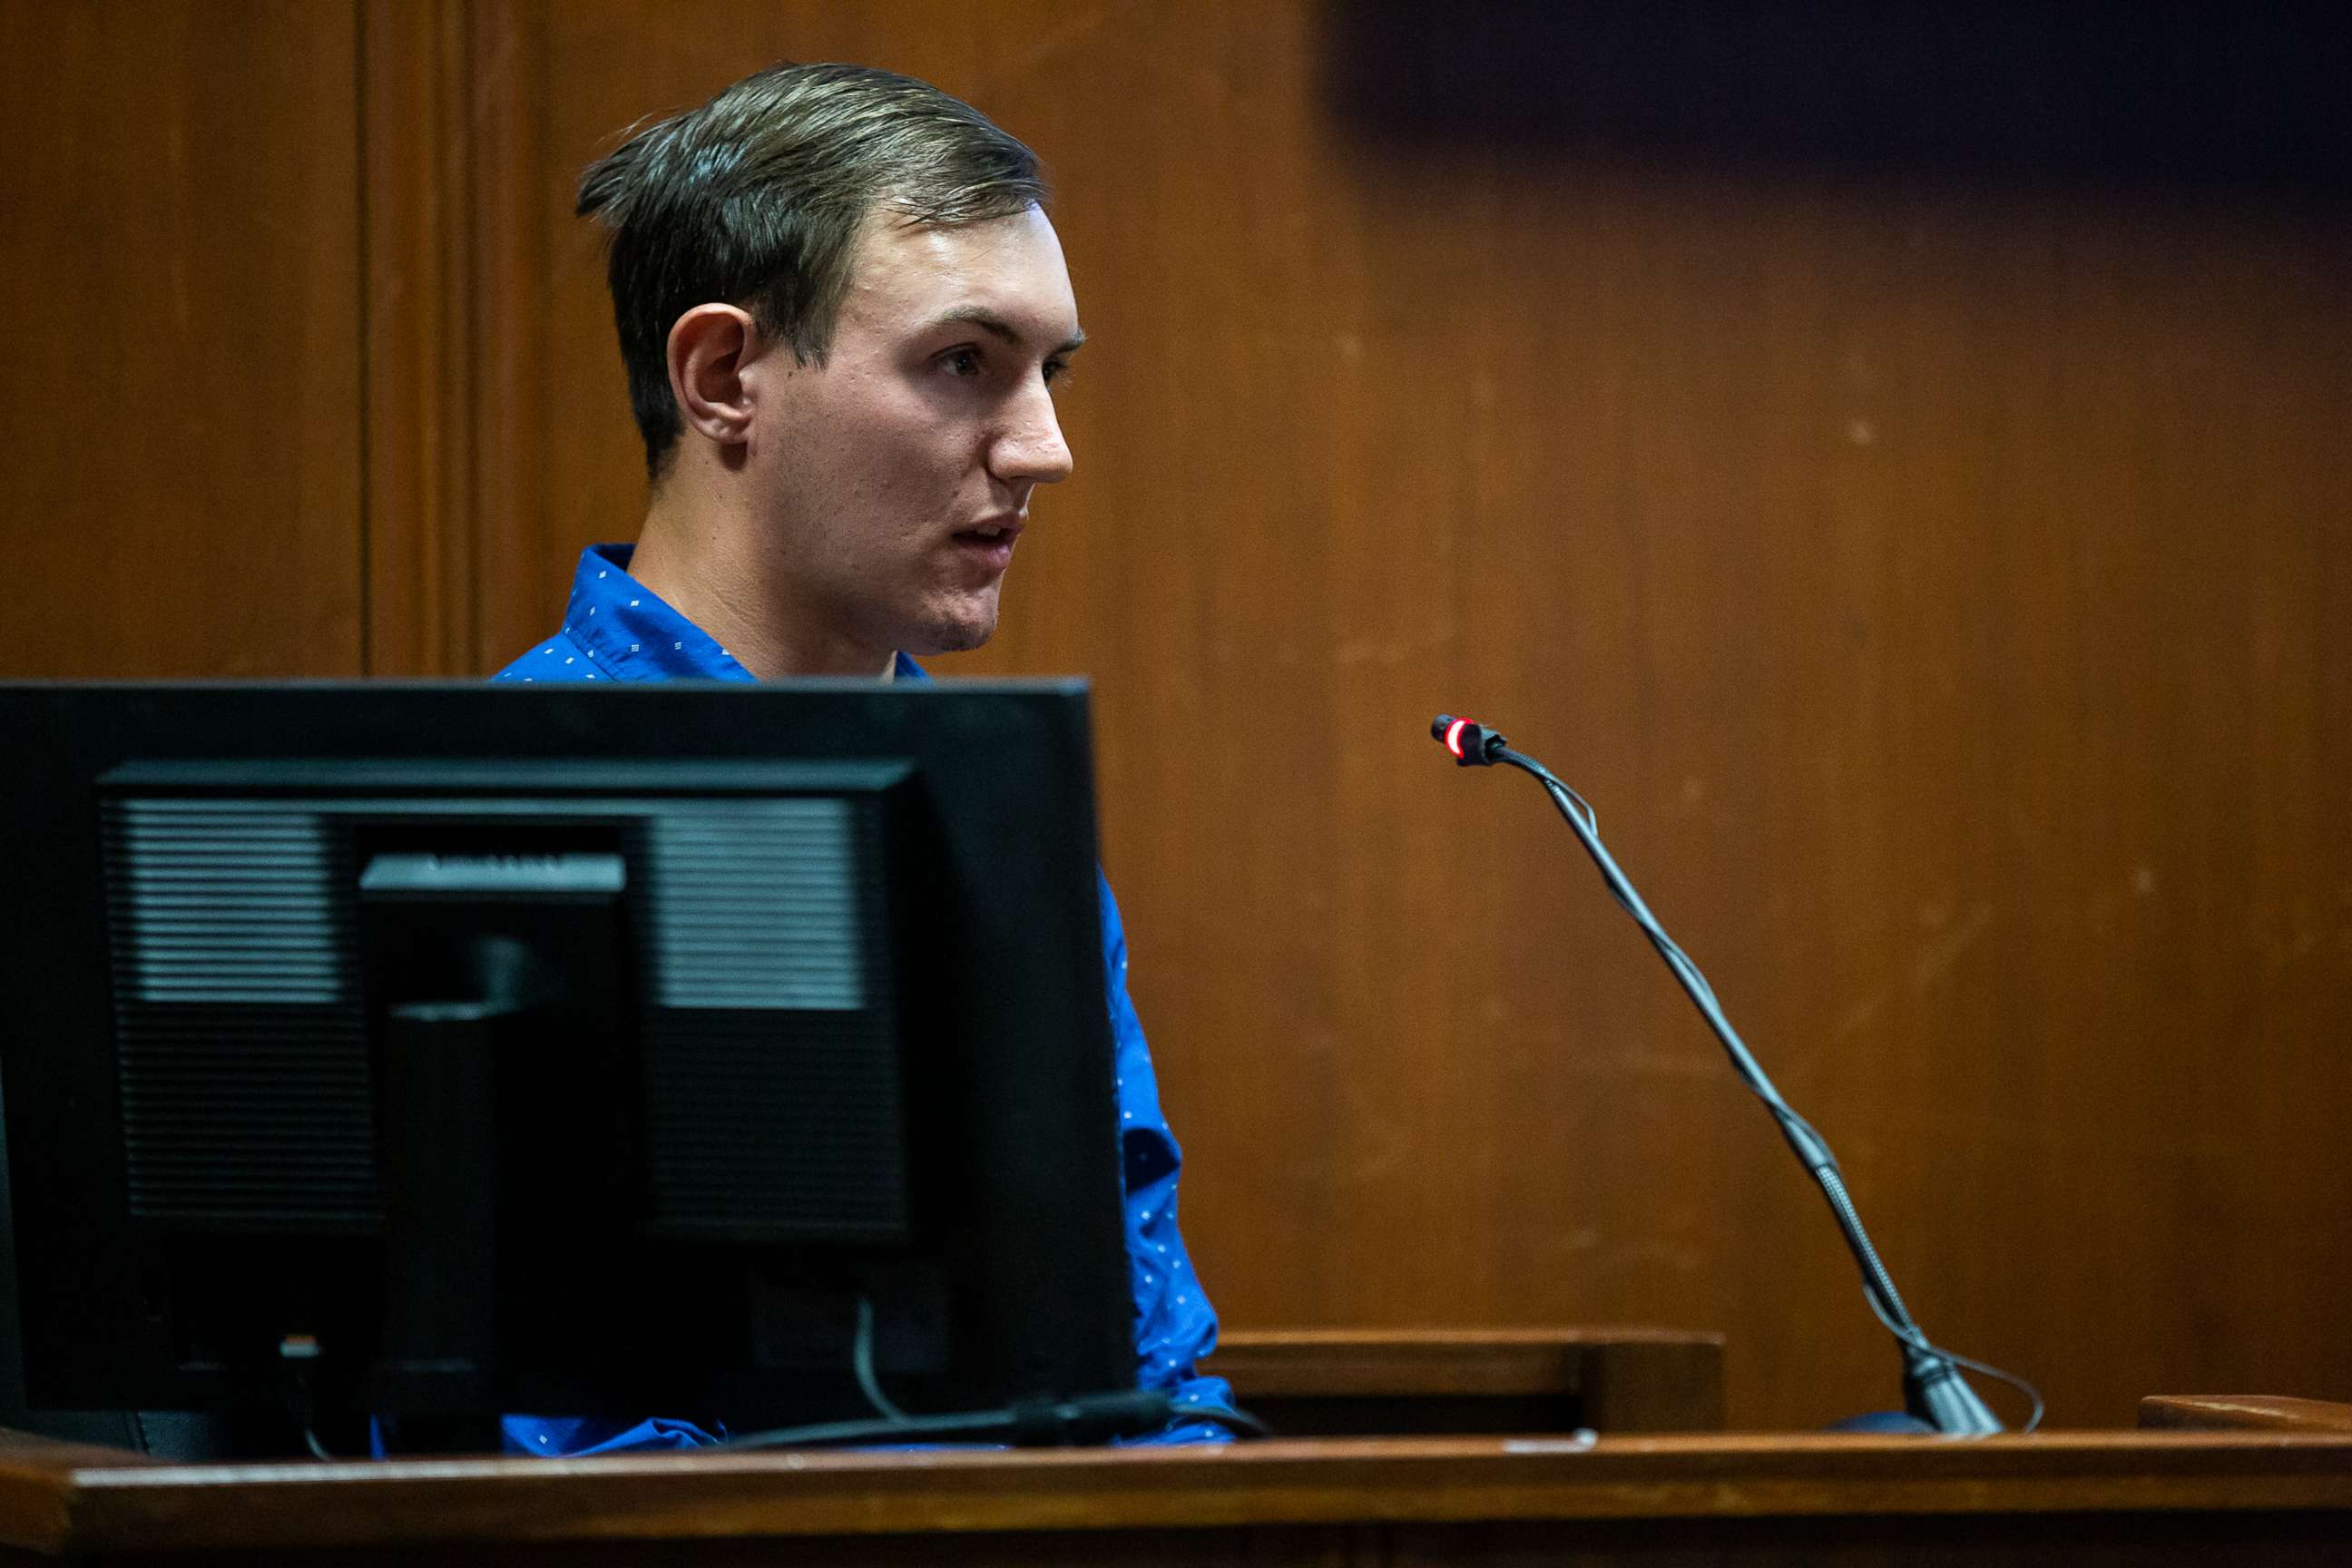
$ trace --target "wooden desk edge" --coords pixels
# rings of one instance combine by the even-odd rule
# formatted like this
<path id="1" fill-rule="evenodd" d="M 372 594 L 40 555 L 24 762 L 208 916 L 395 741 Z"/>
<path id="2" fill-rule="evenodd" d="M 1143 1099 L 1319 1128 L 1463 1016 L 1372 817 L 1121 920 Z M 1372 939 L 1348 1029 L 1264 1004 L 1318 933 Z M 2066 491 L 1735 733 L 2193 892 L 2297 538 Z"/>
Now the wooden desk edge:
<path id="1" fill-rule="evenodd" d="M 1250 1397 L 1536 1396 L 1580 1394 L 1617 1400 L 1630 1410 L 1652 1402 L 1671 1410 L 1693 1429 L 1720 1427 L 1723 1338 L 1719 1333 L 1643 1327 L 1498 1330 L 1301 1330 L 1229 1332 L 1202 1370 L 1231 1379 L 1244 1404 Z M 1643 1430 L 1661 1430 L 1665 1423 L 1638 1418 L 1633 1425 Z"/>
<path id="2" fill-rule="evenodd" d="M 2273 1395 L 2154 1395 L 2143 1399 L 2137 1410 L 2140 1428 L 2212 1431 L 2271 1431 L 2352 1434 L 2352 1404 Z"/>
<path id="3" fill-rule="evenodd" d="M 1319 1328 L 1227 1331 L 1221 1335 L 1218 1353 L 1270 1347 L 1327 1347 L 1412 1353 L 1425 1349 L 1453 1350 L 1541 1346 L 1585 1347 L 1621 1344 L 1697 1344 L 1721 1348 L 1726 1339 L 1721 1332 L 1635 1325 L 1500 1328 L 1496 1329 L 1414 1328 L 1394 1329 Z"/>
<path id="4" fill-rule="evenodd" d="M 2063 1433 L 1968 1443 L 1801 1434 L 1606 1439 L 1587 1449 L 1558 1439 L 1368 1441 L 1030 1453 L 661 1456 L 585 1460 L 480 1459 L 209 1467 L 79 1463 L 80 1457 L 21 1447 L 0 1450 L 0 1542 L 49 1554 L 206 1548 L 229 1549 L 1034 1531 L 1484 1521 L 1853 1515 L 2315 1510 L 2352 1518 L 2352 1437 L 2241 1433 Z"/>

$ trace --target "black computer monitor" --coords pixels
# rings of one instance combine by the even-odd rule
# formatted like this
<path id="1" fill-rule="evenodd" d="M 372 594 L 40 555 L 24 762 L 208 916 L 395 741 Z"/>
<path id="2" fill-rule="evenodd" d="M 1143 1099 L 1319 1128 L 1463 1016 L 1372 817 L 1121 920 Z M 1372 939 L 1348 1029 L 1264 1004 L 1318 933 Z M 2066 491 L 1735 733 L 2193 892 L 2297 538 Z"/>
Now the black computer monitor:
<path id="1" fill-rule="evenodd" d="M 33 1407 L 236 1411 L 250 1424 L 310 1405 L 321 1426 L 375 1414 L 440 1431 L 508 1412 L 685 1417 L 744 1428 L 866 1414 L 851 1358 L 863 1303 L 875 1371 L 897 1405 L 921 1413 L 1135 1386 L 1083 684 L 805 682 L 558 689 L 428 684 L 18 685 L 0 688 L 0 1093 L 5 1093 L 25 1392 Z"/>

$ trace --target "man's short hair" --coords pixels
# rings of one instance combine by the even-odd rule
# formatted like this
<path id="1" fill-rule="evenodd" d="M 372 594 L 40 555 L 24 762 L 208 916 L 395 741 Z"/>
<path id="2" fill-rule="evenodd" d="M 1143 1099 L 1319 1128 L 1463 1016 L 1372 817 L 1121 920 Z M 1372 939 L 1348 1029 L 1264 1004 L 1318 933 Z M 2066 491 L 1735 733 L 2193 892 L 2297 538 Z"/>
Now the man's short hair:
<path id="1" fill-rule="evenodd" d="M 701 106 L 642 129 L 582 175 L 577 213 L 596 217 L 610 234 L 608 279 L 631 397 L 651 477 L 660 478 L 684 428 L 669 386 L 666 344 L 677 319 L 697 305 L 721 301 L 749 310 L 763 332 L 790 341 L 798 363 L 823 363 L 846 288 L 856 239 L 870 213 L 887 208 L 911 224 L 957 225 L 1013 216 L 1046 199 L 1036 156 L 974 109 L 927 83 L 883 70 L 846 65 L 780 63 L 735 83 Z"/>

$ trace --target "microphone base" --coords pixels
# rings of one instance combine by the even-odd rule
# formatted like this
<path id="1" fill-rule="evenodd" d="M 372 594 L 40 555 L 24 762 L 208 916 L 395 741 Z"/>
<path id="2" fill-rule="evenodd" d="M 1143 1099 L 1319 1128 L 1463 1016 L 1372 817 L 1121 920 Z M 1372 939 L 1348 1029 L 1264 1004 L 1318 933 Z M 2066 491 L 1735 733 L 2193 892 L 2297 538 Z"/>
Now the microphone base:
<path id="1" fill-rule="evenodd" d="M 1904 1384 L 1906 1411 L 1942 1436 L 1979 1436 L 2000 1434 L 2007 1430 L 1952 1363 L 1906 1344 L 1903 1352 L 1905 1363 Z"/>

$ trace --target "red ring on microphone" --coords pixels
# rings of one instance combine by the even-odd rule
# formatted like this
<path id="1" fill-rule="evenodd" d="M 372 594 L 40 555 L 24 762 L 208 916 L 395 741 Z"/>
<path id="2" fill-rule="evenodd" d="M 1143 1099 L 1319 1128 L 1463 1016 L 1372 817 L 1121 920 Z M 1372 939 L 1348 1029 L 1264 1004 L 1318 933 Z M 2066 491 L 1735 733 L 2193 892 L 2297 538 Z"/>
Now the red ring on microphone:
<path id="1" fill-rule="evenodd" d="M 1457 719 L 1449 726 L 1444 738 L 1444 742 L 1448 750 L 1458 759 L 1464 756 L 1461 742 L 1461 736 L 1464 731 L 1470 726 L 1471 721 L 1465 719 Z"/>

